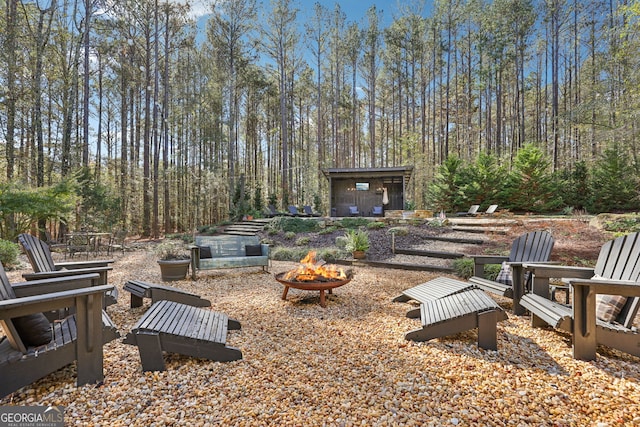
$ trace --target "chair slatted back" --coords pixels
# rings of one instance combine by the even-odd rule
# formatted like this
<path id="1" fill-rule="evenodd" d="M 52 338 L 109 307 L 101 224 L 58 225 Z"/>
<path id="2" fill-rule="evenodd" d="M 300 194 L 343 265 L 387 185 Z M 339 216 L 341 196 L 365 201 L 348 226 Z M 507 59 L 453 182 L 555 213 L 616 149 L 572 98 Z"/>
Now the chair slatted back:
<path id="1" fill-rule="evenodd" d="M 615 239 L 607 242 L 603 245 L 599 254 L 594 271 L 595 275 L 608 279 L 619 280 L 637 281 L 640 277 L 640 233 L 636 232 Z"/>
<path id="2" fill-rule="evenodd" d="M 46 272 L 55 271 L 56 269 L 50 250 L 47 244 L 38 238 L 30 234 L 25 233 L 18 235 L 18 239 L 25 251 L 35 273 L 42 272 Z"/>
<path id="3" fill-rule="evenodd" d="M 603 245 L 599 254 L 594 270 L 595 276 L 607 279 L 630 281 L 636 282 L 640 281 L 640 233 L 636 232 L 615 239 L 607 242 Z M 640 297 L 629 297 L 627 300 L 620 313 L 616 318 L 616 322 L 628 328 L 632 326 L 636 316 L 640 307 Z"/>
<path id="4" fill-rule="evenodd" d="M 468 215 L 473 215 L 477 214 L 477 213 L 479 209 L 480 205 L 471 205 L 471 206 L 468 212 Z"/>
<path id="5" fill-rule="evenodd" d="M 546 231 L 536 231 L 521 235 L 513 242 L 509 258 L 509 262 L 538 262 L 549 261 L 553 247 L 555 242 L 551 234 Z"/>

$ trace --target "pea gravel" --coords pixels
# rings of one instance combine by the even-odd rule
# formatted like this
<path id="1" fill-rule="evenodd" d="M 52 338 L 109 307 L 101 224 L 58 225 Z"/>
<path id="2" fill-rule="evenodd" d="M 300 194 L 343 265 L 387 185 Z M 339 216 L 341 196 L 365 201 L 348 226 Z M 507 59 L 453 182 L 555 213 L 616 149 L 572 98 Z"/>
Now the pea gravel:
<path id="1" fill-rule="evenodd" d="M 241 321 L 242 330 L 229 332 L 227 343 L 243 350 L 242 361 L 223 363 L 166 354 L 167 371 L 142 373 L 137 348 L 114 341 L 104 346 L 104 384 L 76 388 L 74 364 L 56 372 L 0 401 L 0 405 L 64 405 L 66 425 L 107 426 L 585 426 L 640 425 L 640 359 L 601 347 L 594 362 L 575 361 L 571 356 L 570 336 L 553 330 L 530 328 L 528 316 L 512 316 L 508 299 L 497 299 L 509 311 L 509 319 L 498 324 L 498 352 L 477 349 L 475 330 L 425 343 L 405 342 L 404 333 L 419 326 L 419 320 L 404 317 L 410 305 L 390 302 L 402 290 L 435 277 L 435 273 L 355 267 L 355 278 L 329 295 L 327 309 L 320 308 L 318 293 L 290 289 L 287 301 L 281 300 L 282 287 L 272 274 L 292 269 L 296 263 L 274 261 L 268 274 L 254 268 L 201 272 L 197 281 L 185 280 L 171 284 L 211 299 L 213 308 Z M 107 309 L 123 336 L 148 307 L 129 309 L 129 295 L 121 289 L 128 278 L 159 282 L 159 270 L 151 250 L 139 250 L 118 256 L 109 280 L 121 290 L 118 304 Z M 26 269 L 9 272 L 12 281 L 18 281 Z"/>

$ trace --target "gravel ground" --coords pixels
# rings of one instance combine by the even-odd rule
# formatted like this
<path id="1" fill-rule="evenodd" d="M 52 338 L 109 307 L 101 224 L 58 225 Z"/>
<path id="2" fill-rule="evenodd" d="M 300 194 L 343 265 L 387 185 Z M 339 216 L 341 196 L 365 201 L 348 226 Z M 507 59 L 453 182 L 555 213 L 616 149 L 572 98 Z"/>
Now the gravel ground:
<path id="1" fill-rule="evenodd" d="M 406 342 L 403 334 L 418 327 L 420 321 L 404 317 L 410 304 L 390 302 L 402 290 L 434 278 L 436 273 L 354 267 L 355 278 L 329 295 L 327 309 L 320 308 L 318 293 L 291 289 L 286 301 L 281 300 L 282 287 L 272 275 L 296 267 L 296 263 L 275 261 L 267 274 L 255 268 L 201 272 L 198 281 L 184 280 L 171 284 L 211 299 L 214 308 L 242 322 L 242 330 L 229 332 L 227 343 L 242 350 L 244 358 L 240 361 L 221 363 L 167 354 L 167 371 L 142 373 L 137 348 L 114 341 L 104 347 L 105 382 L 98 386 L 75 387 L 75 367 L 71 365 L 52 374 L 0 401 L 0 405 L 65 405 L 66 425 L 207 426 L 350 426 L 487 425 L 588 426 L 640 425 L 640 359 L 601 347 L 594 362 L 575 361 L 571 356 L 570 336 L 553 330 L 530 328 L 528 316 L 512 316 L 498 325 L 498 352 L 477 349 L 475 330 L 423 343 Z M 118 304 L 107 309 L 124 336 L 148 307 L 129 309 L 128 294 L 121 289 L 128 278 L 159 282 L 159 272 L 152 251 L 142 249 L 118 256 L 108 280 L 122 290 Z M 9 272 L 10 280 L 18 282 L 26 269 Z M 509 311 L 509 300 L 497 299 Z"/>

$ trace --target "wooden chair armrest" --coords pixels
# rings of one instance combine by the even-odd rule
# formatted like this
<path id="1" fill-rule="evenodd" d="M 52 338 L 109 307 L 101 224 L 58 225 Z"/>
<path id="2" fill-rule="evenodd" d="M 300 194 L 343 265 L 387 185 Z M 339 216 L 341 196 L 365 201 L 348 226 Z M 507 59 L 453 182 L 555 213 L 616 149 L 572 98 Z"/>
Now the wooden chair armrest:
<path id="1" fill-rule="evenodd" d="M 505 261 L 508 261 L 508 256 L 492 255 L 479 255 L 477 256 L 472 256 L 473 259 L 475 264 L 500 264 Z"/>
<path id="2" fill-rule="evenodd" d="M 0 320 L 6 320 L 21 316 L 75 306 L 77 298 L 86 296 L 95 295 L 100 299 L 100 303 L 95 305 L 96 309 L 102 310 L 102 300 L 105 292 L 113 289 L 114 287 L 110 285 L 97 286 L 66 291 L 49 293 L 45 294 L 0 301 Z"/>
<path id="3" fill-rule="evenodd" d="M 116 262 L 112 259 L 105 260 L 86 261 L 72 262 L 65 262 L 55 263 L 56 271 L 62 268 L 67 269 L 82 269 L 102 267 L 106 267 L 110 264 Z"/>
<path id="4" fill-rule="evenodd" d="M 100 275 L 96 273 L 86 274 L 60 277 L 41 280 L 37 280 L 15 283 L 11 284 L 13 289 L 18 298 L 44 294 L 49 294 L 69 290 L 91 287 L 97 285 Z"/>
<path id="5" fill-rule="evenodd" d="M 555 278 L 561 278 L 565 277 L 578 278 L 591 278 L 595 274 L 593 268 L 585 267 L 570 266 L 536 263 L 524 263 L 523 266 L 527 271 L 531 271 L 536 277 Z"/>
<path id="6" fill-rule="evenodd" d="M 45 279 L 61 277 L 66 277 L 75 275 L 79 275 L 93 273 L 100 273 L 110 271 L 114 269 L 111 267 L 96 267 L 98 268 L 79 269 L 65 270 L 61 270 L 49 272 L 26 273 L 22 274 L 23 278 L 28 281 L 40 279 Z"/>

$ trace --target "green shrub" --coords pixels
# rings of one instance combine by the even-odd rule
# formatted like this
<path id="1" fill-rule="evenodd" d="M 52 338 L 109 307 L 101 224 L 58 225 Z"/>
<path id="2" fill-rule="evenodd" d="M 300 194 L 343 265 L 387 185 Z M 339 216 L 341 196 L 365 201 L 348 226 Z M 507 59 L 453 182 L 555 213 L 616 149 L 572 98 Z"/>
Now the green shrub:
<path id="1" fill-rule="evenodd" d="M 6 240 L 0 239 L 0 262 L 6 267 L 10 267 L 17 264 L 17 259 L 19 252 L 19 248 L 18 244 L 11 242 Z"/>
<path id="2" fill-rule="evenodd" d="M 330 234 L 338 230 L 338 227 L 336 226 L 329 226 L 331 227 L 327 227 L 320 231 L 318 234 L 322 235 L 326 234 Z"/>
<path id="3" fill-rule="evenodd" d="M 218 233 L 218 227 L 215 225 L 204 225 L 206 226 L 201 226 L 197 228 L 199 234 L 206 235 L 213 235 Z"/>
<path id="4" fill-rule="evenodd" d="M 342 235 L 344 236 L 337 236 L 335 239 L 335 243 L 337 248 L 343 249 L 345 248 L 347 244 L 347 240 L 346 236 Z"/>
<path id="5" fill-rule="evenodd" d="M 334 262 L 340 259 L 346 258 L 351 255 L 347 252 L 336 248 L 325 248 L 318 251 L 317 256 L 318 259 L 322 259 L 328 262 Z"/>
<path id="6" fill-rule="evenodd" d="M 472 258 L 468 258 L 462 257 L 464 258 L 458 258 L 453 261 L 452 265 L 454 269 L 456 275 L 464 279 L 468 279 L 469 277 L 473 276 L 474 266 L 474 262 Z"/>
<path id="7" fill-rule="evenodd" d="M 295 238 L 296 234 L 295 232 L 291 231 L 286 231 L 284 235 L 285 239 L 290 240 L 294 238 Z"/>
<path id="8" fill-rule="evenodd" d="M 409 233 L 409 229 L 406 227 L 392 227 L 386 232 L 391 233 L 395 233 L 397 237 L 398 236 L 407 236 Z"/>
<path id="9" fill-rule="evenodd" d="M 452 264 L 456 275 L 464 279 L 468 279 L 474 275 L 474 262 L 473 258 L 462 257 L 454 260 Z M 501 268 L 501 264 L 489 264 L 485 265 L 484 272 L 484 277 L 489 280 L 495 280 Z"/>
<path id="10" fill-rule="evenodd" d="M 368 250 L 370 245 L 368 232 L 364 230 L 347 230 L 345 235 L 346 239 L 346 244 L 345 249 L 350 252 L 359 251 L 364 251 Z"/>
<path id="11" fill-rule="evenodd" d="M 369 221 L 367 218 L 359 217 L 350 217 L 346 218 L 343 218 L 340 222 L 344 228 L 353 229 L 363 226 L 367 225 Z"/>
<path id="12" fill-rule="evenodd" d="M 377 221 L 367 222 L 366 227 L 369 229 L 379 229 L 384 228 L 386 227 L 386 223 L 379 221 Z"/>
<path id="13" fill-rule="evenodd" d="M 319 221 L 312 219 L 307 219 L 292 217 L 281 216 L 273 219 L 270 224 L 270 229 L 280 230 L 280 231 L 297 233 L 306 232 L 314 232 L 320 229 Z"/>
<path id="14" fill-rule="evenodd" d="M 309 237 L 301 237 L 297 239 L 295 243 L 298 246 L 306 246 L 308 245 L 310 241 Z"/>

